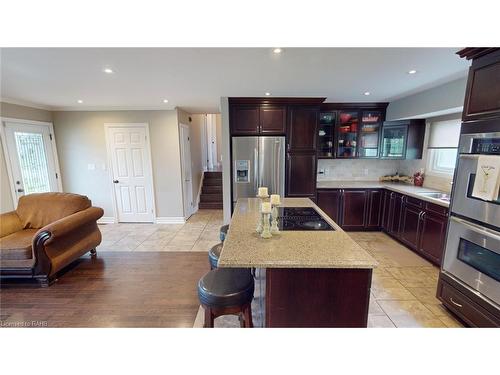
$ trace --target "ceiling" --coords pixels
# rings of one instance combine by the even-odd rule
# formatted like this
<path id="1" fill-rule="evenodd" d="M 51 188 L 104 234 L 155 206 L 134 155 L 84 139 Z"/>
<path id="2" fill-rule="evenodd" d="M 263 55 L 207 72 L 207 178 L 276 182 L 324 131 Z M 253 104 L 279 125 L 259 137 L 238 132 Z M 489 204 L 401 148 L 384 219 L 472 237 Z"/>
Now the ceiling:
<path id="1" fill-rule="evenodd" d="M 275 55 L 272 48 L 2 48 L 1 55 L 0 97 L 6 101 L 28 103 L 54 110 L 145 109 L 171 109 L 178 106 L 191 113 L 204 113 L 219 112 L 220 96 L 263 96 L 268 91 L 273 96 L 324 96 L 330 102 L 365 101 L 391 101 L 466 76 L 469 63 L 454 53 L 460 48 L 287 48 Z M 115 73 L 105 74 L 103 68 L 111 68 Z M 415 68 L 418 73 L 411 75 L 406 72 Z"/>

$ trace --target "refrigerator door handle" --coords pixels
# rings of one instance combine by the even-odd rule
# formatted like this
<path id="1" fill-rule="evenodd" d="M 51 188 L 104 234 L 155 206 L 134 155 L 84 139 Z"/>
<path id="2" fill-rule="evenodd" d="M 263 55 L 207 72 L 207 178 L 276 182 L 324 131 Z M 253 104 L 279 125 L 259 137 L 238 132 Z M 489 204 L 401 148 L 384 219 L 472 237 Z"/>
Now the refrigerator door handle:
<path id="1" fill-rule="evenodd" d="M 259 183 L 258 177 L 259 177 L 258 150 L 257 148 L 254 148 L 254 188 L 255 186 L 254 192 L 256 197 L 258 191 Z"/>

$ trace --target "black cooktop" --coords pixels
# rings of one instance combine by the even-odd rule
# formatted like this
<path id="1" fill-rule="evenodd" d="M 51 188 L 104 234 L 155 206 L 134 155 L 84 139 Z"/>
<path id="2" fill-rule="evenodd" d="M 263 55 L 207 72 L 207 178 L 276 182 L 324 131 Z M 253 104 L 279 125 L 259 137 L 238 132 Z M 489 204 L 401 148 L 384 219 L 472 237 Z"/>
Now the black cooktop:
<path id="1" fill-rule="evenodd" d="M 313 207 L 280 207 L 279 212 L 278 225 L 280 230 L 287 231 L 312 231 L 316 230 L 325 231 L 334 231 L 335 229 L 321 217 L 321 216 Z"/>

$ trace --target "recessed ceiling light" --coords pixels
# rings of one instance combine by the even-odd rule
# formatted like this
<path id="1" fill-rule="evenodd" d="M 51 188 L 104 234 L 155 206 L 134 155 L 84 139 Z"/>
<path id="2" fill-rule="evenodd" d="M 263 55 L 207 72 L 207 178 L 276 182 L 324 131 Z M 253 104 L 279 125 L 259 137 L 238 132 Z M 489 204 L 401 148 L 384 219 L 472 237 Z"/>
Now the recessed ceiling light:
<path id="1" fill-rule="evenodd" d="M 168 103 L 168 99 L 164 99 L 163 102 L 164 103 Z"/>
<path id="2" fill-rule="evenodd" d="M 409 74 L 413 74 L 417 73 L 417 70 L 411 69 L 413 70 L 409 70 L 408 73 Z"/>
<path id="3" fill-rule="evenodd" d="M 80 99 L 76 101 L 78 102 L 76 103 L 82 104 L 83 102 L 84 101 Z"/>
<path id="4" fill-rule="evenodd" d="M 269 96 L 272 94 L 268 92 L 267 93 L 266 91 L 265 96 Z"/>
<path id="5" fill-rule="evenodd" d="M 282 50 L 281 48 L 274 48 L 273 51 L 273 53 L 278 54 L 279 54 L 283 51 Z"/>
<path id="6" fill-rule="evenodd" d="M 364 92 L 365 97 L 366 96 L 370 95 L 370 92 L 366 91 L 368 92 Z"/>
<path id="7" fill-rule="evenodd" d="M 113 72 L 114 71 L 110 68 L 106 68 L 102 71 L 104 71 L 104 73 L 108 74 L 112 74 Z"/>

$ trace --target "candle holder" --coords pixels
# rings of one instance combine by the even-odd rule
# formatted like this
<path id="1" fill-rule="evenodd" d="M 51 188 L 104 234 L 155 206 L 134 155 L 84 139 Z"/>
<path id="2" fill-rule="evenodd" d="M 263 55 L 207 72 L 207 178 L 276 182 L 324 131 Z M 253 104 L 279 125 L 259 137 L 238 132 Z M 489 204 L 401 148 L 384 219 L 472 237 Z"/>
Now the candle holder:
<path id="1" fill-rule="evenodd" d="M 263 200 L 266 198 L 257 196 L 259 199 L 259 215 L 257 223 L 256 229 L 255 229 L 257 233 L 262 233 L 263 227 L 263 223 L 262 204 Z"/>
<path id="2" fill-rule="evenodd" d="M 278 219 L 278 205 L 273 205 L 272 208 L 272 212 L 271 229 L 270 229 L 272 234 L 279 234 L 280 231 L 279 231 L 277 219 Z"/>
<path id="3" fill-rule="evenodd" d="M 270 214 L 268 213 L 264 213 L 262 214 L 263 220 L 263 227 L 261 235 L 262 238 L 271 238 L 272 236 L 270 229 Z"/>

